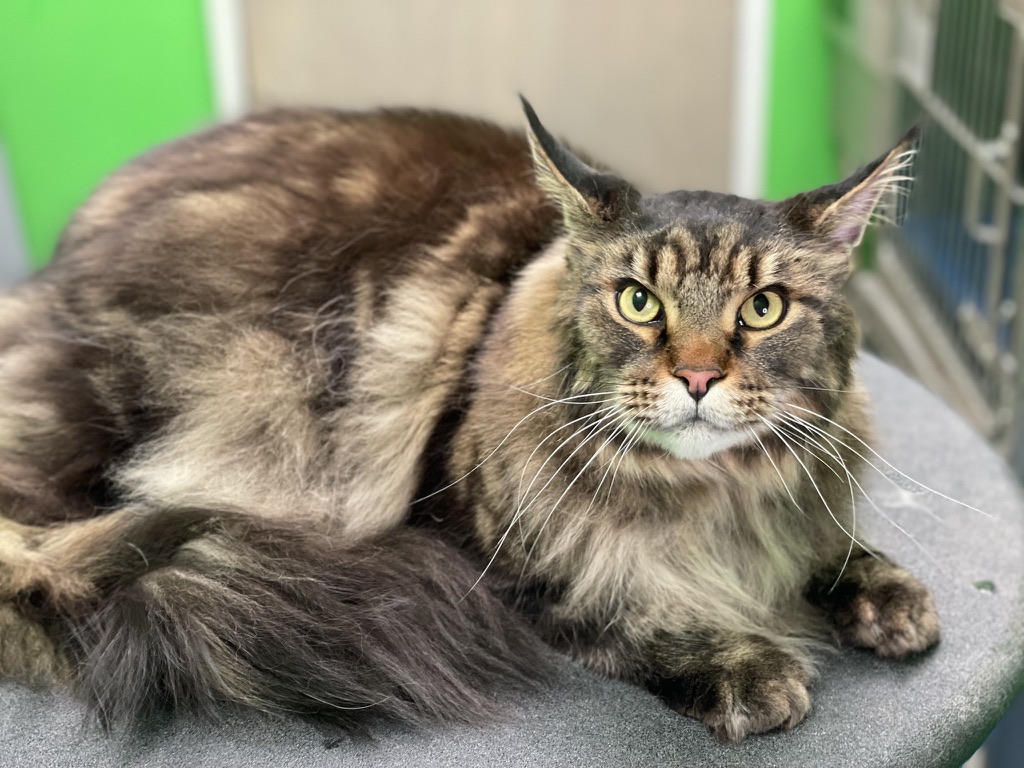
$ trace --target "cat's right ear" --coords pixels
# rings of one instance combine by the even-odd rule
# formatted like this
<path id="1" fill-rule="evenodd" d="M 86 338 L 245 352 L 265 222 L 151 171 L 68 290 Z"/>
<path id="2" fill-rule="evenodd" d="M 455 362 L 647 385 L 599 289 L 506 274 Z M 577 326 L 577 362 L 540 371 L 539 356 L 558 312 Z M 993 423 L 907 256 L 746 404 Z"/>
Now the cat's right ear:
<path id="1" fill-rule="evenodd" d="M 640 195 L 630 184 L 617 175 L 593 169 L 562 145 L 544 128 L 529 102 L 520 95 L 529 126 L 528 133 L 538 184 L 560 205 L 567 227 L 571 233 L 585 236 L 588 231 L 611 229 L 638 210 Z"/>

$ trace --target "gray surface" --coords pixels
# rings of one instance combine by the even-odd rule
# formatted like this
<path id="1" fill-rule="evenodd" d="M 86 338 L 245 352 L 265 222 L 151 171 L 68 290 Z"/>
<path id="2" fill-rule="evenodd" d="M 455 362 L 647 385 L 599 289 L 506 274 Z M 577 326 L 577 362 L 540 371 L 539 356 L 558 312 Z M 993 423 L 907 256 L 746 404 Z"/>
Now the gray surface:
<path id="1" fill-rule="evenodd" d="M 490 766 L 856 766 L 916 768 L 959 765 L 973 752 L 1010 702 L 1022 679 L 1024 632 L 1021 591 L 1024 568 L 1024 504 L 1011 477 L 987 446 L 924 390 L 875 360 L 861 366 L 875 397 L 884 454 L 905 472 L 996 516 L 996 520 L 875 477 L 867 487 L 883 511 L 917 539 L 917 545 L 864 504 L 861 517 L 872 541 L 920 575 L 933 588 L 944 622 L 943 642 L 933 654 L 913 664 L 885 662 L 861 652 L 841 652 L 824 662 L 821 680 L 813 687 L 815 705 L 807 720 L 792 732 L 753 737 L 738 745 L 717 745 L 699 723 L 674 715 L 638 688 L 599 679 L 566 662 L 547 693 L 511 704 L 508 723 L 484 729 L 454 728 L 415 733 L 377 732 L 373 740 L 325 749 L 324 736 L 305 724 L 233 713 L 218 725 L 177 720 L 131 746 L 82 728 L 81 713 L 63 696 L 32 693 L 12 685 L 0 685 L 0 765 L 96 766 L 103 765 L 166 766 Z M 995 593 L 980 591 L 972 585 L 981 579 L 995 582 Z"/>

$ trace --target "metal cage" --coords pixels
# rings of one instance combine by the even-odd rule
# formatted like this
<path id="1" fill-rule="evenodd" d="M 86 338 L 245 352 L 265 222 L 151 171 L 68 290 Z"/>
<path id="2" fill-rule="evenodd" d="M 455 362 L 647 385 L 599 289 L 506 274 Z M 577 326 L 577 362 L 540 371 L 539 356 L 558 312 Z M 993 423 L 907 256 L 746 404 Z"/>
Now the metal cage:
<path id="1" fill-rule="evenodd" d="M 830 3 L 829 31 L 835 44 L 835 117 L 841 160 L 848 168 L 865 159 L 915 122 L 921 122 L 924 133 L 916 162 L 914 191 L 902 216 L 903 227 L 882 229 L 868 248 L 866 267 L 851 282 L 851 294 L 863 324 L 866 344 L 911 372 L 946 399 L 1010 458 L 1024 478 L 1024 301 L 1024 155 L 1020 148 L 1024 101 L 1024 0 L 835 0 Z"/>

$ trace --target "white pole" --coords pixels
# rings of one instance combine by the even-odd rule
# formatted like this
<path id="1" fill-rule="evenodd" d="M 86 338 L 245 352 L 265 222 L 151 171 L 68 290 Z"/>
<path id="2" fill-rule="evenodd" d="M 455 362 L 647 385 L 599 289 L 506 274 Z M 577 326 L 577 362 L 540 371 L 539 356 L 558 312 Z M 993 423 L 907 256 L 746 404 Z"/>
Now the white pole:
<path id="1" fill-rule="evenodd" d="M 730 176 L 730 186 L 733 193 L 743 196 L 757 198 L 764 194 L 765 148 L 767 137 L 770 81 L 771 37 L 775 0 L 737 0 L 737 21 L 735 47 L 735 63 L 736 80 L 734 89 L 732 146 Z"/>
<path id="2" fill-rule="evenodd" d="M 246 30 L 244 21 L 243 0 L 203 0 L 207 34 L 207 42 L 217 120 L 229 121 L 245 115 L 249 107 L 249 91 L 246 49 Z"/>

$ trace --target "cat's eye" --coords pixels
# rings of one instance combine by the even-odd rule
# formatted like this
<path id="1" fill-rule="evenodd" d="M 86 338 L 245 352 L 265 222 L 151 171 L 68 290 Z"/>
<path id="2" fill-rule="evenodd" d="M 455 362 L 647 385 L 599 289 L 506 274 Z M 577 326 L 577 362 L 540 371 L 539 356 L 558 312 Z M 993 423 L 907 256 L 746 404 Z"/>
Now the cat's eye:
<path id="1" fill-rule="evenodd" d="M 617 301 L 619 310 L 623 317 L 633 323 L 644 324 L 657 320 L 661 315 L 661 303 L 652 293 L 642 286 L 636 283 L 629 283 L 619 292 Z"/>
<path id="2" fill-rule="evenodd" d="M 740 308 L 738 318 L 740 325 L 755 330 L 766 330 L 778 324 L 784 316 L 787 308 L 786 301 L 778 292 L 767 290 L 758 293 L 747 299 Z"/>

